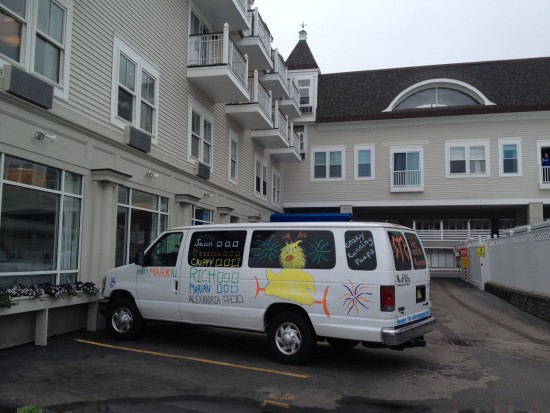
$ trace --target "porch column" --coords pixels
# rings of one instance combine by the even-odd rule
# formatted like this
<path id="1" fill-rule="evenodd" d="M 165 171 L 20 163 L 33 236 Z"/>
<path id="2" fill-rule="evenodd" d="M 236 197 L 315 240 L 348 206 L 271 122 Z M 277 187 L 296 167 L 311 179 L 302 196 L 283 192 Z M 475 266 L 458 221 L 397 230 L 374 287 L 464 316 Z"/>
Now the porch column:
<path id="1" fill-rule="evenodd" d="M 193 206 L 195 206 L 201 198 L 194 195 L 188 194 L 176 194 L 175 198 L 176 202 L 179 206 L 178 211 L 176 214 L 175 221 L 176 226 L 183 226 L 192 224 L 193 212 Z"/>
<path id="2" fill-rule="evenodd" d="M 529 203 L 528 208 L 528 221 L 529 225 L 531 225 L 543 222 L 544 219 L 543 214 L 543 204 L 542 202 L 538 202 L 536 203 Z"/>
<path id="3" fill-rule="evenodd" d="M 217 208 L 217 212 L 219 215 L 219 223 L 225 224 L 226 223 L 230 223 L 231 213 L 232 213 L 234 209 L 229 207 L 219 207 Z"/>
<path id="4" fill-rule="evenodd" d="M 108 270 L 115 266 L 116 241 L 117 207 L 118 186 L 122 184 L 127 184 L 131 176 L 115 170 L 109 169 L 97 169 L 92 171 L 92 180 L 95 184 L 95 204 L 94 219 L 95 225 L 94 230 L 92 260 L 91 259 L 92 274 L 103 274 Z"/>

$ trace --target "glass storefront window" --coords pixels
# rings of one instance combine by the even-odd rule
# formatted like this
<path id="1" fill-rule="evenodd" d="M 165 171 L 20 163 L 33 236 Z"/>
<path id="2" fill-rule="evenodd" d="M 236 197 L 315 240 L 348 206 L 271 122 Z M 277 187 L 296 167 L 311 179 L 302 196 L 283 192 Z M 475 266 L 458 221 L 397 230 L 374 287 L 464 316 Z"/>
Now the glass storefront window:
<path id="1" fill-rule="evenodd" d="M 163 197 L 123 187 L 118 187 L 118 194 L 117 227 L 116 234 L 116 250 L 115 265 L 119 266 L 134 262 L 136 253 L 143 250 L 163 231 L 168 227 L 168 199 Z"/>
<path id="2" fill-rule="evenodd" d="M 48 283 L 54 284 L 78 280 L 79 266 L 83 185 L 82 176 L 45 165 L 5 155 L 0 155 L 2 165 L 0 177 L 1 190 L 0 209 L 0 288 L 10 287 L 15 284 Z"/>

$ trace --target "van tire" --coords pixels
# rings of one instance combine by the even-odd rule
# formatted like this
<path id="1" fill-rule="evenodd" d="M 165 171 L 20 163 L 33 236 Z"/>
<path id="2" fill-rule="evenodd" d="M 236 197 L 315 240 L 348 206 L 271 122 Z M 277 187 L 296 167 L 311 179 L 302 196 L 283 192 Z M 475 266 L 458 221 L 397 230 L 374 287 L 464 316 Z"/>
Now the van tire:
<path id="1" fill-rule="evenodd" d="M 135 304 L 134 301 L 126 297 L 118 297 L 111 303 L 109 305 L 106 312 L 106 323 L 109 333 L 114 337 L 120 339 L 134 339 L 139 335 L 144 325 L 144 321 Z"/>
<path id="2" fill-rule="evenodd" d="M 275 316 L 269 325 L 267 334 L 269 349 L 273 357 L 278 361 L 285 364 L 296 365 L 304 363 L 312 354 L 316 346 L 316 335 L 308 320 L 298 313 L 290 312 L 286 312 Z"/>

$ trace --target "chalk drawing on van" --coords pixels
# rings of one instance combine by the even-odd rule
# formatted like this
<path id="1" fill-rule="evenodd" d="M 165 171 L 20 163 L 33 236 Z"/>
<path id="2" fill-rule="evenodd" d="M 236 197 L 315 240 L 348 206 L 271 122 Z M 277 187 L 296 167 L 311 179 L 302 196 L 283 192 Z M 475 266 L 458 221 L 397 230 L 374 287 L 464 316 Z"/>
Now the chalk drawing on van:
<path id="1" fill-rule="evenodd" d="M 306 267 L 306 255 L 301 245 L 302 240 L 297 238 L 307 238 L 307 233 L 299 232 L 295 241 L 291 237 L 289 232 L 282 237 L 287 242 L 280 250 L 279 259 L 282 269 L 277 273 L 270 269 L 266 269 L 266 275 L 268 282 L 265 288 L 260 287 L 258 278 L 254 277 L 256 280 L 256 298 L 262 290 L 266 296 L 273 296 L 310 306 L 314 304 L 322 304 L 326 316 L 330 318 L 330 314 L 326 301 L 329 287 L 326 287 L 322 300 L 315 300 L 316 292 L 315 281 L 312 275 L 302 269 Z M 320 259 L 320 254 L 313 259 Z"/>
<path id="2" fill-rule="evenodd" d="M 373 293 L 365 291 L 368 289 L 368 285 L 361 284 L 355 285 L 352 281 L 348 279 L 349 283 L 342 286 L 348 291 L 338 298 L 344 298 L 344 301 L 342 305 L 347 311 L 348 316 L 353 310 L 356 316 L 359 316 L 359 311 L 362 307 L 368 310 L 367 303 L 373 302 L 369 300 L 364 296 L 372 295 Z"/>

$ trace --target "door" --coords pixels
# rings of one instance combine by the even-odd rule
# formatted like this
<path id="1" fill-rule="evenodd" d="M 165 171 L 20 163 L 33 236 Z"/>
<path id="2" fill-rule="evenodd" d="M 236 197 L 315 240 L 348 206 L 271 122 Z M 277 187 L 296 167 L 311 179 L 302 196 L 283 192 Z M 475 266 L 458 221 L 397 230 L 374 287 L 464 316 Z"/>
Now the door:
<path id="1" fill-rule="evenodd" d="M 430 314 L 430 278 L 424 251 L 420 241 L 415 233 L 395 230 L 390 230 L 388 234 L 395 267 L 395 310 L 397 311 L 398 325 L 410 323 L 429 316 Z"/>
<path id="2" fill-rule="evenodd" d="M 149 319 L 168 320 L 177 321 L 181 320 L 179 308 L 180 284 L 179 264 L 182 256 L 180 251 L 184 241 L 184 232 L 170 232 L 162 234 L 147 251 L 144 257 L 144 267 L 137 267 L 137 303 L 142 316 Z"/>

